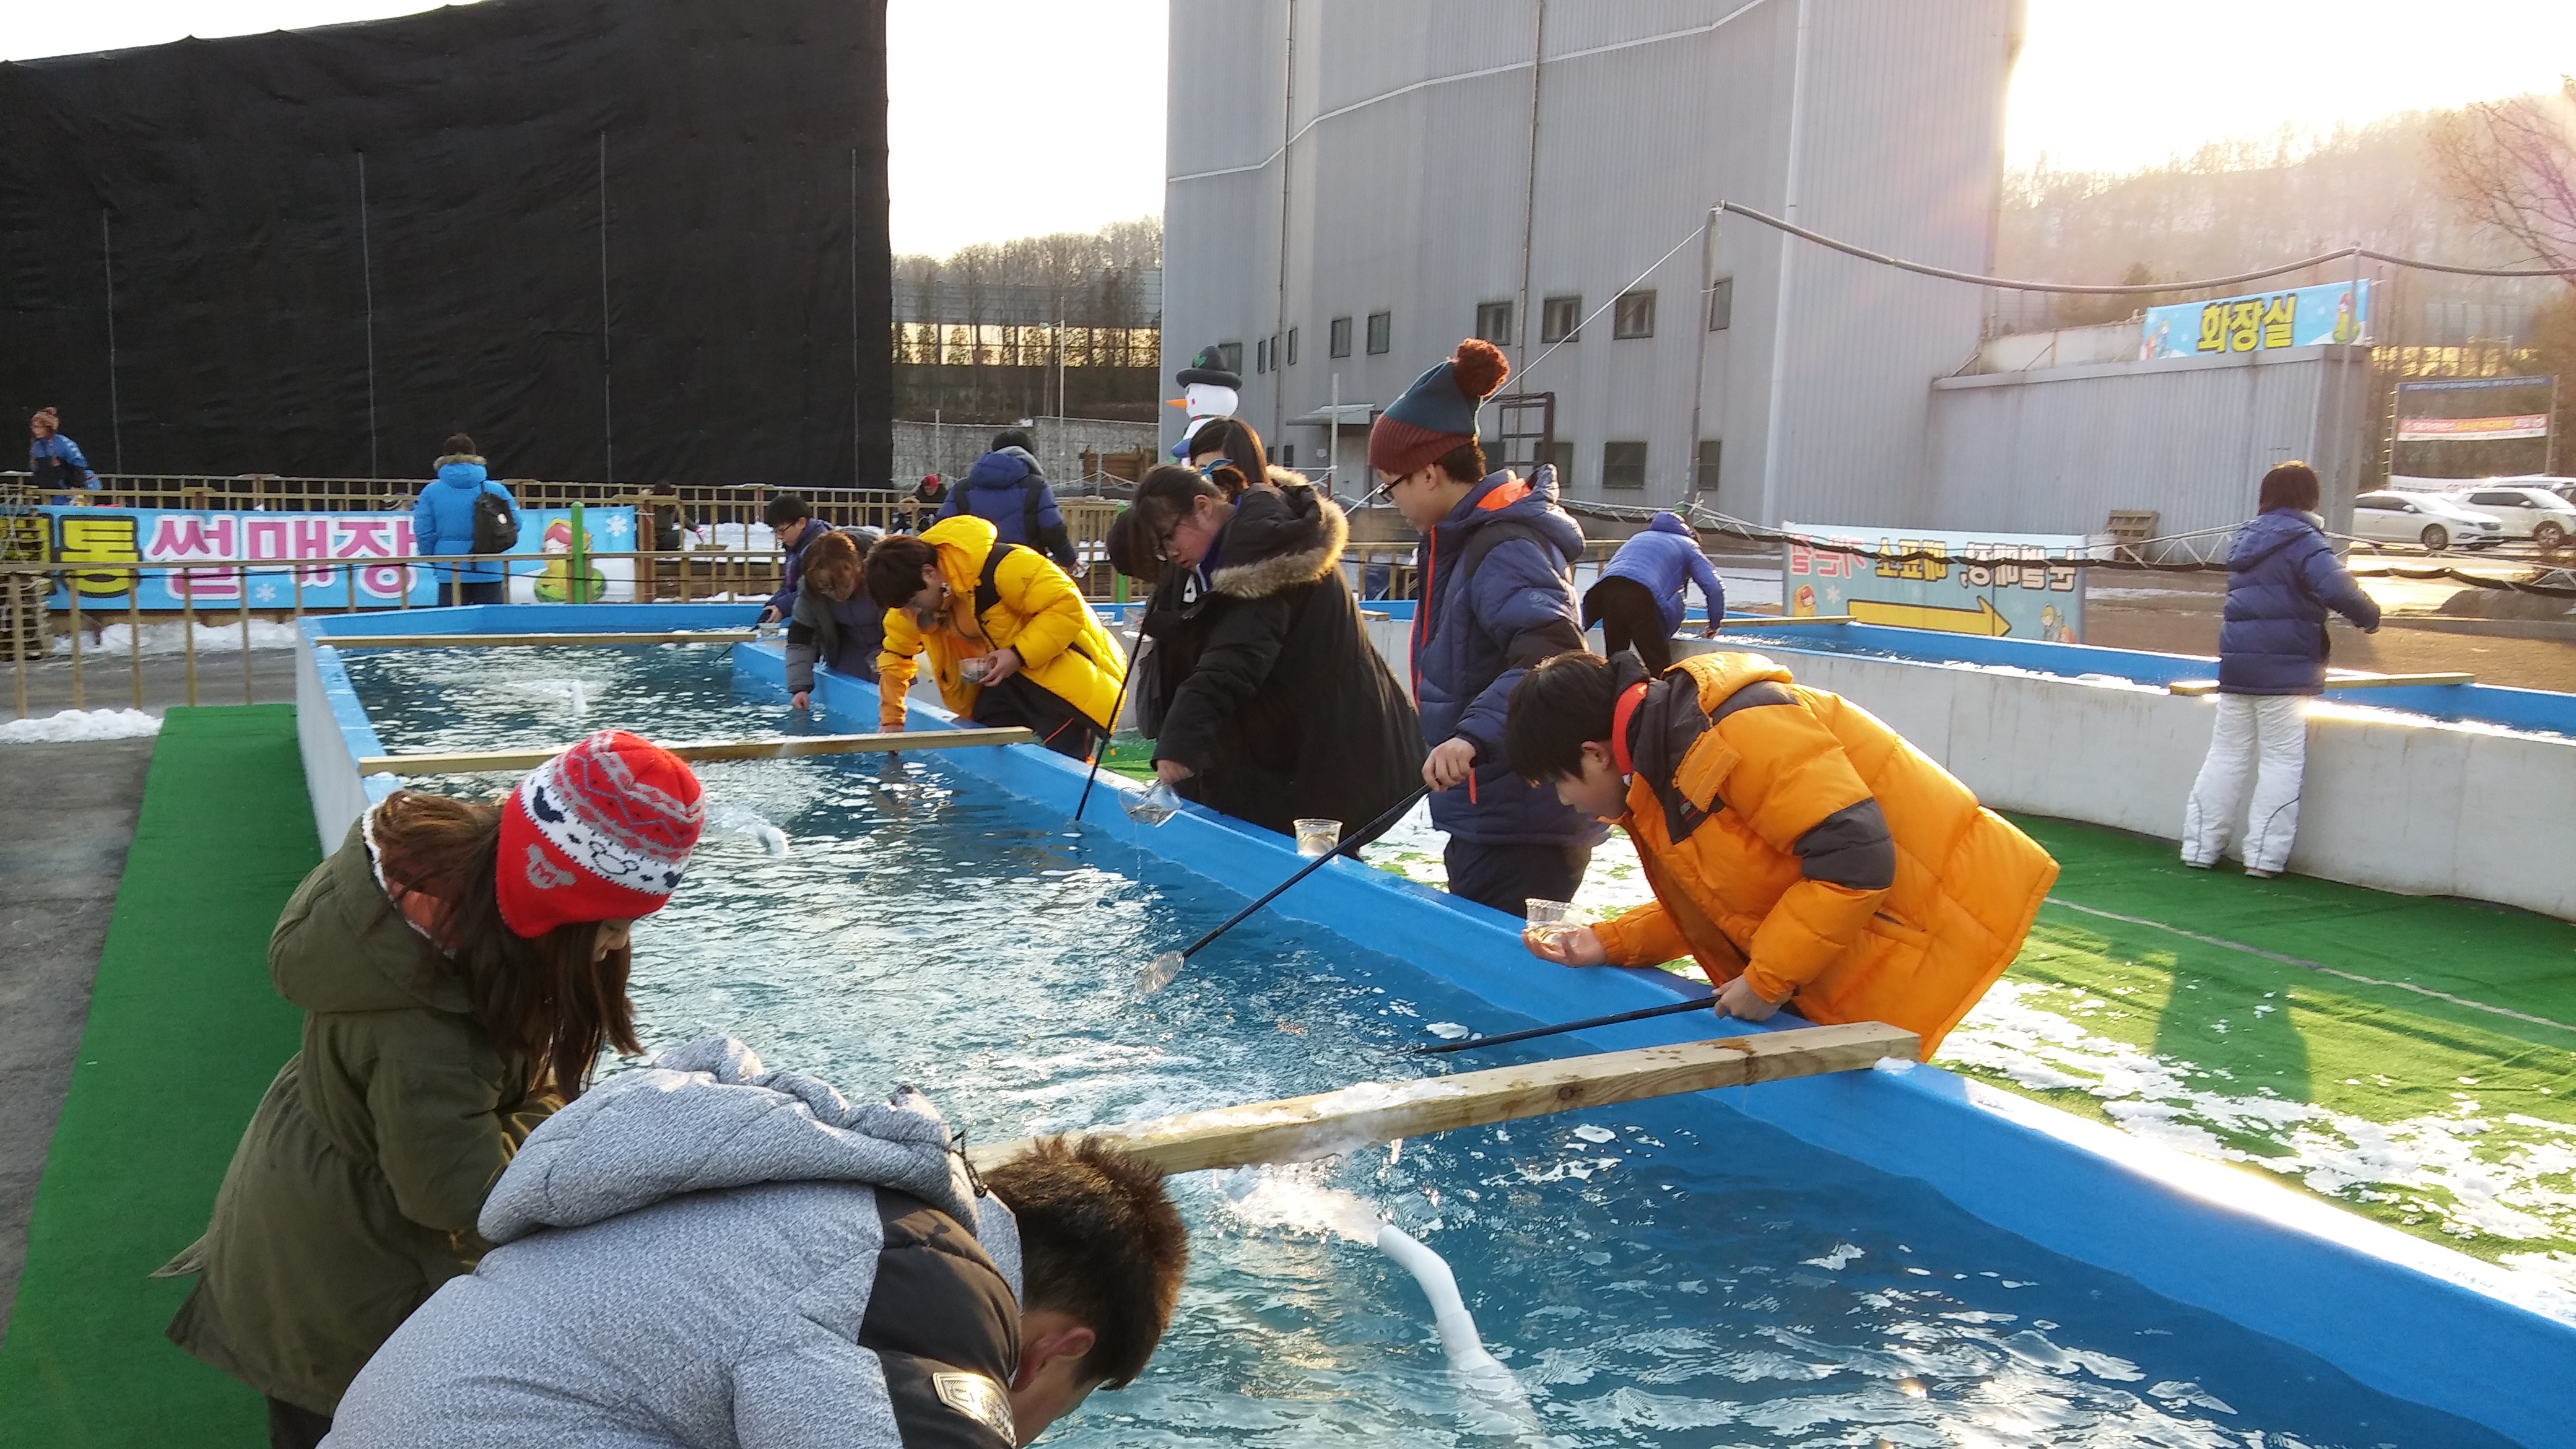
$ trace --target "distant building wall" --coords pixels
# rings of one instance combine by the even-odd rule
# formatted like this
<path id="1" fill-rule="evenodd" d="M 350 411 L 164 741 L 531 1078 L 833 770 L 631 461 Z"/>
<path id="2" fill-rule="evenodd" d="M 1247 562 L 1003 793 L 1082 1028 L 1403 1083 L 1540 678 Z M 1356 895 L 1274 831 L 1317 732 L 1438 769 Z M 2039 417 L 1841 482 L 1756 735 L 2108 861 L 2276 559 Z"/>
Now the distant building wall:
<path id="1" fill-rule="evenodd" d="M 1941 378 L 1930 385 L 1930 476 L 1925 512 L 1947 527 L 2058 533 L 2100 533 L 2111 509 L 2155 509 L 2160 534 L 2229 527 L 2251 516 L 2259 477 L 2276 463 L 2301 458 L 2317 468 L 2324 487 L 2323 511 L 2332 528 L 2345 528 L 2361 469 L 2362 412 L 2368 393 L 2368 348 L 2316 345 L 2274 353 L 2125 362 Z M 1817 521 L 1876 521 L 1856 516 Z"/>
<path id="2" fill-rule="evenodd" d="M 1171 10 L 1163 305 L 1166 373 L 1205 345 L 1238 343 L 1245 383 L 1240 414 L 1306 468 L 1323 454 L 1322 423 L 1280 426 L 1331 402 L 1383 405 L 1479 327 L 1481 306 L 1511 304 L 1501 341 L 1518 374 L 1505 391 L 1551 391 L 1568 495 L 1628 504 L 1673 504 L 1690 488 L 1701 441 L 1719 445 L 1716 506 L 1740 516 L 1931 522 L 1923 513 L 1927 380 L 1962 367 L 1976 348 L 1985 301 L 1980 289 L 1875 267 L 1730 217 L 1705 277 L 1729 283 L 1727 327 L 1708 329 L 1698 228 L 1713 203 L 1728 198 L 1875 249 L 1958 269 L 1985 270 L 1999 197 L 2004 90 L 2019 26 L 2014 0 L 1657 0 L 1498 0 L 1398 7 L 1370 0 L 1175 0 Z M 1656 293 L 1653 335 L 1621 339 L 1613 299 L 1631 287 Z M 1578 340 L 1560 345 L 1542 334 L 1548 299 L 1580 298 Z M 1626 480 L 1604 480 L 1605 444 L 1644 445 L 1643 465 Z M 1331 356 L 1335 319 L 1348 319 L 1349 356 Z M 1387 317 L 1385 350 L 1369 351 L 1371 316 Z"/>

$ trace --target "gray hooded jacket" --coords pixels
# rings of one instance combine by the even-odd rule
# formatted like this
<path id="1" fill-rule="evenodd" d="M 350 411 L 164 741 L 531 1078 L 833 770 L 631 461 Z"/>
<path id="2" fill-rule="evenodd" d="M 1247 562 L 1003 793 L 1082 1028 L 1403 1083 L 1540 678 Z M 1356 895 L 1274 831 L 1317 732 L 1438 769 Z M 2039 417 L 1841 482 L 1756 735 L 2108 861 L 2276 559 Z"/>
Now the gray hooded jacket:
<path id="1" fill-rule="evenodd" d="M 1014 1442 L 1007 1394 L 1018 1356 L 1019 1235 L 1006 1207 L 973 1191 L 941 1117 L 920 1093 L 904 1087 L 885 1105 L 853 1105 L 823 1081 L 769 1070 L 740 1042 L 711 1036 L 587 1092 L 531 1134 L 483 1206 L 479 1231 L 494 1244 L 473 1275 L 446 1283 L 377 1353 L 343 1397 L 328 1444 L 336 1449 L 485 1446 L 537 1449 L 772 1449 L 1008 1449 Z"/>

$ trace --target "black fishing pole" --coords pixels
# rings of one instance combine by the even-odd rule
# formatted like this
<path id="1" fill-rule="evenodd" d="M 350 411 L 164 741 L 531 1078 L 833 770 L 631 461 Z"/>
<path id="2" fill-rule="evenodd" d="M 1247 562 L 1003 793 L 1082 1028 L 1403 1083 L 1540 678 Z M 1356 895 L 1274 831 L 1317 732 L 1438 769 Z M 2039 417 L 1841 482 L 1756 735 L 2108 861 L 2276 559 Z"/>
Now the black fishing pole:
<path id="1" fill-rule="evenodd" d="M 1128 683 L 1135 671 L 1135 658 L 1130 654 L 1122 671 L 1107 730 L 1093 756 L 1083 789 L 1079 797 L 1073 820 L 1079 823 L 1101 766 L 1112 746 Z"/>
<path id="2" fill-rule="evenodd" d="M 1413 1047 L 1414 1054 L 1444 1054 L 1658 1017 L 1710 1009 L 1715 1001 L 1714 994 L 1648 1008 L 1489 1036 L 1479 1036 L 1457 1041 Z"/>
<path id="3" fill-rule="evenodd" d="M 1184 962 L 1338 855 L 1338 842 L 1335 850 L 1326 852 L 1301 866 L 1296 872 L 1181 951 L 1166 951 L 1149 963 L 1140 978 L 1148 991 L 1157 990 L 1177 973 Z M 1374 821 L 1342 837 L 1346 840 L 1375 834 L 1391 826 L 1429 792 L 1428 784 L 1415 788 Z"/>

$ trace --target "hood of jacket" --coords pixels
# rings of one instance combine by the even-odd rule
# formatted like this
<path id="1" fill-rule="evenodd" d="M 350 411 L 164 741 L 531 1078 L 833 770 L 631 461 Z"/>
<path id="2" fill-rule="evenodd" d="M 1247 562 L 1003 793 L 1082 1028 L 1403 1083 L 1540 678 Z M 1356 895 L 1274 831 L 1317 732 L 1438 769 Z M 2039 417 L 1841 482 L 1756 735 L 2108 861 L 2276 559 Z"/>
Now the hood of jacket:
<path id="1" fill-rule="evenodd" d="M 1675 513 L 1668 511 L 1658 511 L 1646 526 L 1648 531 L 1676 535 L 1689 539 L 1696 547 L 1698 540 L 1696 532 Z"/>
<path id="2" fill-rule="evenodd" d="M 999 543 L 999 530 L 991 521 L 970 513 L 962 513 L 939 521 L 918 536 L 936 549 L 943 578 L 960 597 L 972 599 L 984 561 Z"/>
<path id="3" fill-rule="evenodd" d="M 1017 489 L 1029 478 L 1040 475 L 1035 459 L 1023 449 L 1012 447 L 980 456 L 970 470 L 963 485 L 969 489 Z"/>
<path id="4" fill-rule="evenodd" d="M 1580 560 L 1586 543 L 1579 525 L 1557 505 L 1557 490 L 1553 469 L 1543 466 L 1530 478 L 1522 479 L 1505 468 L 1483 478 L 1435 527 L 1453 547 L 1478 528 L 1507 518 L 1527 524 L 1569 565 Z"/>
<path id="5" fill-rule="evenodd" d="M 478 491 L 487 480 L 488 473 L 484 458 L 472 455 L 450 455 L 439 459 L 437 466 L 437 483 L 447 487 L 467 491 Z"/>
<path id="6" fill-rule="evenodd" d="M 767 1183 L 832 1182 L 865 1184 L 905 1192 L 977 1230 L 979 1204 L 941 1115 L 919 1092 L 900 1087 L 886 1103 L 853 1104 L 827 1083 L 799 1073 L 769 1070 L 739 1040 L 714 1035 L 664 1053 L 650 1068 L 610 1079 L 555 1113 L 525 1140 L 481 1209 L 478 1231 L 497 1245 L 541 1229 L 580 1227 L 686 1194 Z"/>
<path id="7" fill-rule="evenodd" d="M 2240 528 L 2231 543 L 2228 562 L 2230 570 L 2243 570 L 2251 567 L 2270 554 L 2309 535 L 2322 535 L 2323 521 L 2318 516 L 2304 511 L 2284 508 L 2263 512 Z"/>
<path id="8" fill-rule="evenodd" d="M 1209 578 L 1214 592 L 1242 598 L 1264 597 L 1317 581 L 1336 570 L 1347 542 L 1348 524 L 1342 509 L 1299 476 L 1273 469 L 1274 489 L 1246 489 L 1224 533 L 1219 566 Z"/>
<path id="9" fill-rule="evenodd" d="M 463 980 L 442 952 L 411 926 L 388 899 L 376 874 L 365 836 L 373 812 L 354 825 L 340 848 L 305 882 L 280 918 L 269 947 L 270 972 L 277 990 L 293 1005 L 313 1013 L 366 1012 L 427 1008 L 459 1015 L 472 1009 Z"/>

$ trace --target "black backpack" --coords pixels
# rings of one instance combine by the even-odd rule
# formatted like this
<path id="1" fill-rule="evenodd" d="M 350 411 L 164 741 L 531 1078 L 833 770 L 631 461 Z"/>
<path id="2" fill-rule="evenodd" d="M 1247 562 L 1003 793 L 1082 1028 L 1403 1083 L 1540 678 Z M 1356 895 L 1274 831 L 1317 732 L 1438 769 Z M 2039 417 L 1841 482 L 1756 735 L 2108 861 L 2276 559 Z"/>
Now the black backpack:
<path id="1" fill-rule="evenodd" d="M 511 551 L 518 541 L 519 527 L 517 518 L 509 503 L 500 493 L 488 488 L 479 492 L 474 505 L 471 552 L 475 554 L 501 554 Z"/>

